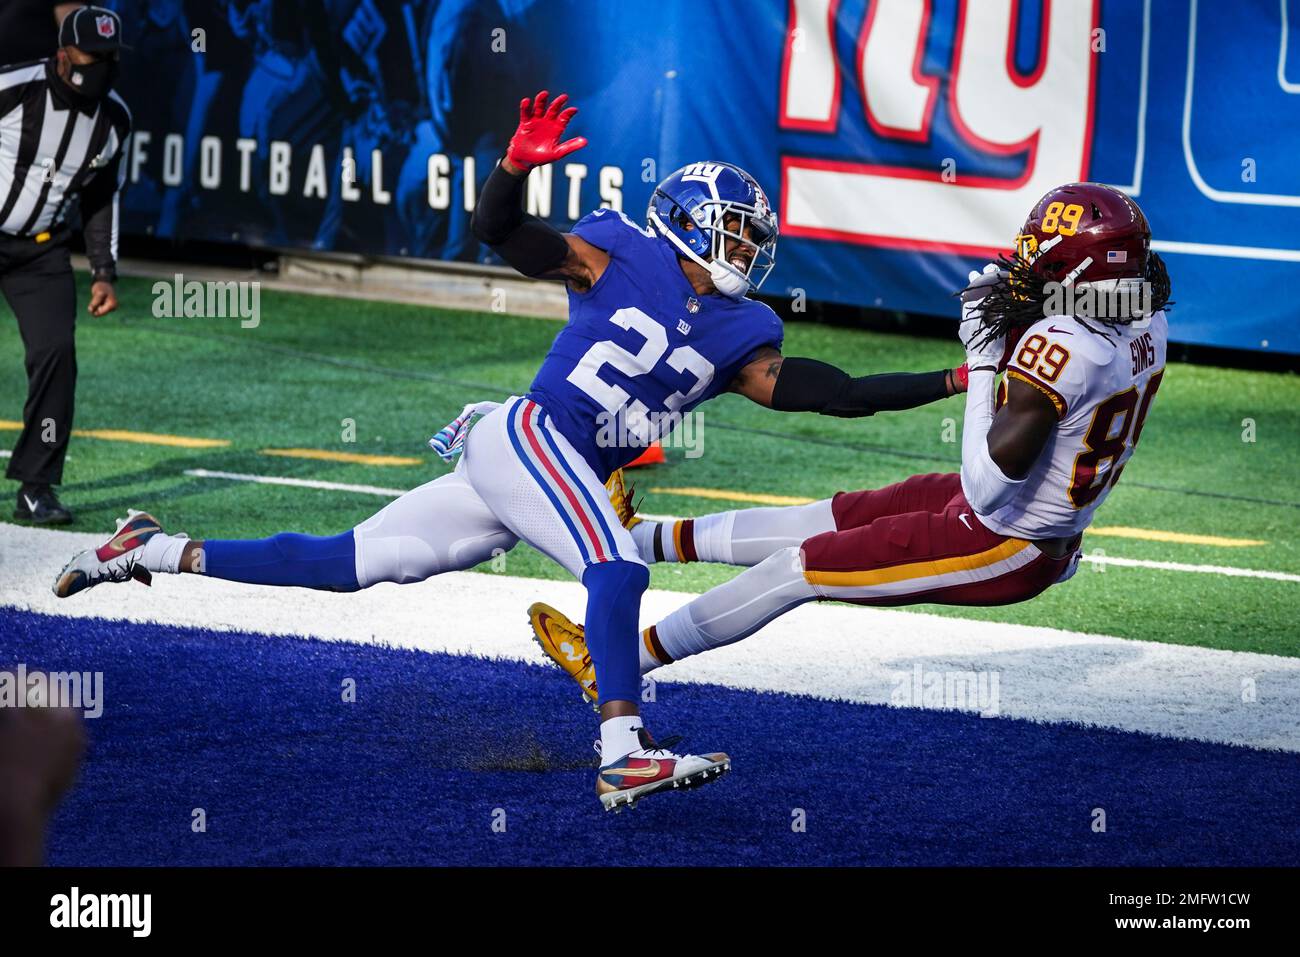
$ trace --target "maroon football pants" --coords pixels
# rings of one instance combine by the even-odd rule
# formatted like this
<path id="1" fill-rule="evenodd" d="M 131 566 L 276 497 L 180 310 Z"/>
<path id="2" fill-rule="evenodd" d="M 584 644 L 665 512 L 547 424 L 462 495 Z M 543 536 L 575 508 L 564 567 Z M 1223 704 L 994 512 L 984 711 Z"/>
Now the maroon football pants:
<path id="1" fill-rule="evenodd" d="M 918 475 L 882 489 L 837 494 L 831 502 L 837 530 L 816 535 L 803 543 L 805 577 L 821 598 L 873 605 L 903 605 L 927 602 L 956 605 L 1003 605 L 1031 599 L 1067 574 L 1077 560 L 1078 548 L 1061 559 L 1050 558 L 1028 540 L 1003 536 L 983 526 L 962 493 L 959 473 Z"/>

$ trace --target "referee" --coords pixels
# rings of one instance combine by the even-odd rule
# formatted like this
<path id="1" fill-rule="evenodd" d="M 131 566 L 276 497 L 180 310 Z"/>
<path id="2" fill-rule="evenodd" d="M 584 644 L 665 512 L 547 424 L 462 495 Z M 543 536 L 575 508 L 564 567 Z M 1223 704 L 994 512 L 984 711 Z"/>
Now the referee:
<path id="1" fill-rule="evenodd" d="M 59 28 L 59 49 L 52 58 L 0 68 L 0 290 L 17 318 L 24 346 L 28 386 L 22 429 L 7 468 L 7 477 L 21 482 L 14 518 L 42 525 L 70 524 L 73 515 L 60 503 L 51 486 L 59 484 L 72 425 L 76 377 L 75 347 L 76 286 L 70 260 L 68 219 L 73 200 L 79 201 L 86 249 L 93 272 L 89 314 L 102 317 L 118 307 L 114 289 L 118 248 L 119 194 L 125 179 L 124 145 L 131 128 L 130 112 L 111 87 L 118 73 L 121 21 L 115 12 L 88 5 L 66 15 Z"/>

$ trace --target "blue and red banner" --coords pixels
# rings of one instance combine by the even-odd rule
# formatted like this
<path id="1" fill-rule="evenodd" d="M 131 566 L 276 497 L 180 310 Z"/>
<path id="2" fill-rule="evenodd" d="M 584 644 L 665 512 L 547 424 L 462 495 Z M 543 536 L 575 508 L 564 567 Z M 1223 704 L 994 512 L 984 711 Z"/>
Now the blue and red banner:
<path id="1" fill-rule="evenodd" d="M 612 206 L 639 220 L 655 182 L 690 160 L 725 159 L 751 170 L 775 200 L 783 229 L 775 269 L 763 292 L 938 315 L 954 314 L 951 294 L 969 270 L 1008 248 L 1037 196 L 1063 182 L 1089 178 L 1125 188 L 1144 206 L 1174 285 L 1171 337 L 1179 341 L 1295 353 L 1300 341 L 1288 293 L 1300 275 L 1300 0 L 660 0 L 648 4 L 588 0 L 237 0 L 159 3 L 119 0 L 131 52 L 120 87 L 136 116 L 123 225 L 132 233 L 448 260 L 489 261 L 467 229 L 476 194 L 513 130 L 519 98 L 542 88 L 568 92 L 581 110 L 572 127 L 591 143 L 565 162 L 532 174 L 530 209 L 564 228 L 598 205 Z"/>

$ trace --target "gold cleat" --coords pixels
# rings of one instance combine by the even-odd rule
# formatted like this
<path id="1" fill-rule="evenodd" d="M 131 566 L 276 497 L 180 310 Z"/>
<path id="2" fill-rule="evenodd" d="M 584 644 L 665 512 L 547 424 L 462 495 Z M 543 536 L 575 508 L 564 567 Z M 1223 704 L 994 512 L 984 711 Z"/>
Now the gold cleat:
<path id="1" fill-rule="evenodd" d="M 552 660 L 577 682 L 594 707 L 598 699 L 598 694 L 594 668 L 586 643 L 583 626 L 572 621 L 556 609 L 544 603 L 533 603 L 528 612 L 535 640 L 546 654 Z"/>
<path id="2" fill-rule="evenodd" d="M 639 504 L 632 501 L 636 486 L 624 483 L 624 470 L 620 468 L 614 471 L 605 484 L 609 499 L 621 523 L 625 528 L 630 529 L 643 520 L 636 514 Z"/>

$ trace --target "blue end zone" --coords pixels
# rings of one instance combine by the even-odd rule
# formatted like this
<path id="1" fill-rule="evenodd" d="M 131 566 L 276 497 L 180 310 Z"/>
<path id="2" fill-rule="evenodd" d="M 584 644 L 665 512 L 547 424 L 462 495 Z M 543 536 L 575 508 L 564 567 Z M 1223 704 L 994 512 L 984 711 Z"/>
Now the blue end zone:
<path id="1" fill-rule="evenodd" d="M 1294 811 L 1300 804 L 1300 756 L 1154 738 L 1145 735 L 944 713 L 847 704 L 694 685 L 662 685 L 647 718 L 658 734 L 681 733 L 699 750 L 726 749 L 736 758 L 733 774 L 699 792 L 655 796 L 619 816 L 603 813 L 593 794 L 595 720 L 567 679 L 548 667 L 337 643 L 0 611 L 0 665 L 23 661 L 30 669 L 104 671 L 105 715 L 87 723 L 91 744 L 79 783 L 53 821 L 48 860 L 63 865 L 203 864 L 545 864 L 1294 865 L 1300 854 Z M 1107 833 L 1091 832 L 1092 808 L 1106 809 Z M 194 807 L 206 809 L 207 833 L 189 830 Z M 793 808 L 806 810 L 807 833 L 791 831 Z M 341 701 L 341 682 L 356 679 L 357 703 Z M 491 830 L 496 807 L 506 810 L 506 833 Z"/>

